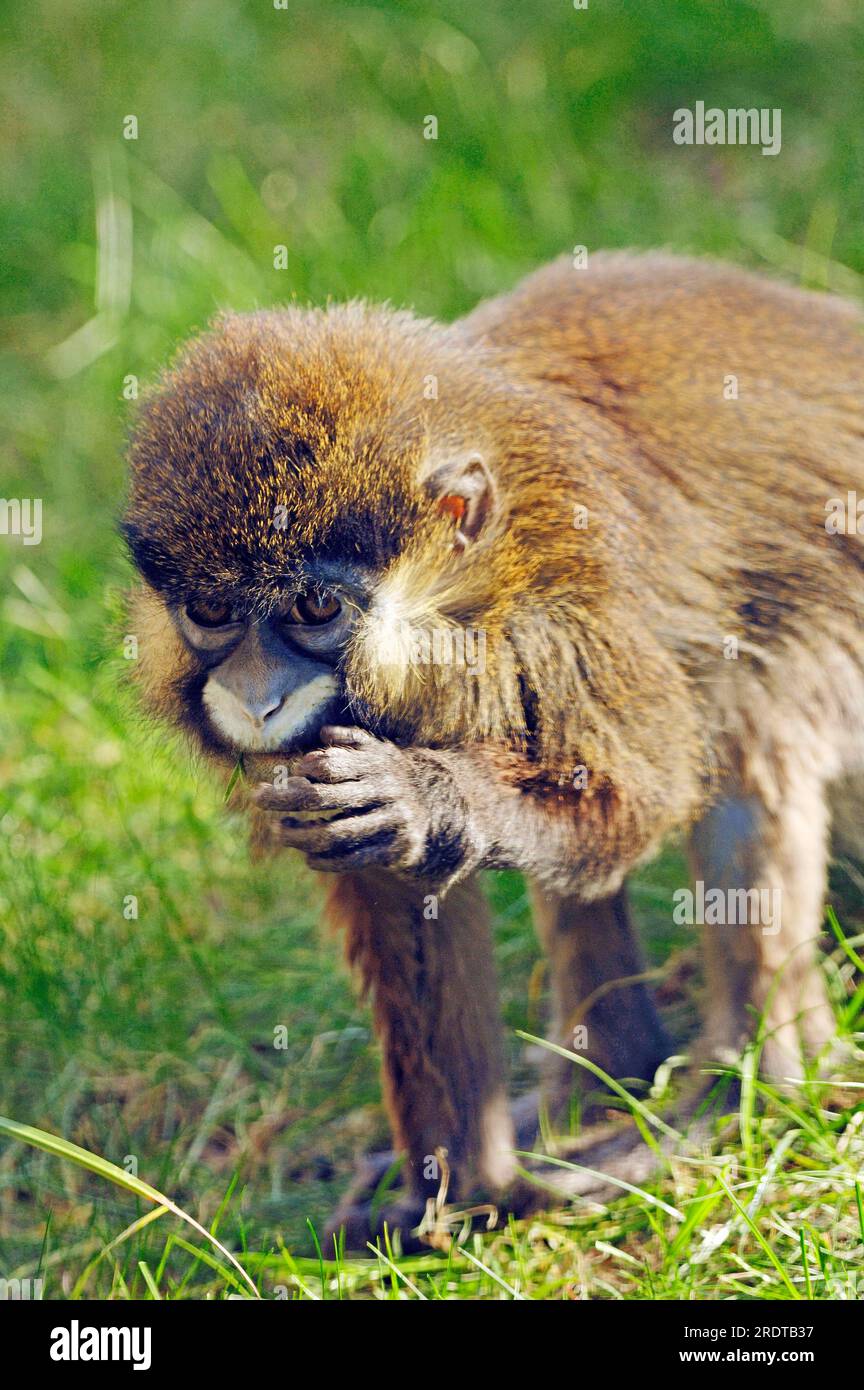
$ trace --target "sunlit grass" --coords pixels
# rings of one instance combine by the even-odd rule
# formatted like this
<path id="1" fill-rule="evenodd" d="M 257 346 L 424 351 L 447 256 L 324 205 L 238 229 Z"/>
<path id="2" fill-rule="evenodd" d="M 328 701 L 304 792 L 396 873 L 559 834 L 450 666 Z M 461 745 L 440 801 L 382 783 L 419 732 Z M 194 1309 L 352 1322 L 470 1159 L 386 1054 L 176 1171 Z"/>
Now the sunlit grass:
<path id="1" fill-rule="evenodd" d="M 241 1242 L 235 1256 L 215 1235 L 237 1192 L 232 1179 L 208 1229 L 147 1183 L 57 1137 L 0 1118 L 0 1134 L 87 1169 L 99 1177 L 154 1204 L 103 1243 L 98 1236 L 59 1245 L 47 1227 L 35 1266 L 23 1265 L 7 1277 L 42 1279 L 49 1297 L 58 1274 L 67 1281 L 70 1267 L 80 1270 L 67 1296 L 160 1299 L 247 1297 L 311 1300 L 545 1299 L 640 1298 L 668 1300 L 734 1298 L 804 1301 L 861 1299 L 864 1215 L 860 1175 L 864 1155 L 863 1112 L 854 1113 L 834 1096 L 830 1105 L 804 1105 L 760 1084 L 760 1104 L 753 1131 L 754 1162 L 745 1163 L 741 1149 L 727 1139 L 692 1154 L 684 1143 L 649 1184 L 611 1201 L 508 1225 L 492 1235 L 473 1230 L 467 1217 L 458 1243 L 445 1251 L 405 1257 L 387 1235 L 367 1257 L 346 1259 L 338 1250 L 323 1251 L 313 1227 L 314 1256 L 295 1255 L 279 1237 L 266 1253 Z M 193 1244 L 176 1230 L 162 1237 L 154 1223 L 171 1214 L 190 1224 L 206 1244 Z"/>

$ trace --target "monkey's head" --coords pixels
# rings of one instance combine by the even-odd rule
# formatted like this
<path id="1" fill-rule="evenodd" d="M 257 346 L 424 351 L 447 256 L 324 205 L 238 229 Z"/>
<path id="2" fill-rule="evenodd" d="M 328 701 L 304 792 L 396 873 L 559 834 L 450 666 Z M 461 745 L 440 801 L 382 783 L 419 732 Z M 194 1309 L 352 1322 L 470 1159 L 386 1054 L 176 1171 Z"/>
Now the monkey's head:
<path id="1" fill-rule="evenodd" d="M 144 583 L 135 604 L 134 629 L 139 636 L 141 677 L 152 709 L 193 731 L 207 750 L 217 755 L 292 753 L 314 745 L 322 723 L 350 721 L 398 740 L 445 744 L 471 736 L 524 736 L 526 667 L 507 625 L 513 594 L 525 594 L 551 556 L 520 518 L 508 518 L 501 472 L 519 466 L 519 429 L 542 429 L 526 402 L 514 409 L 513 393 L 452 330 L 391 311 L 354 304 L 321 311 L 296 309 L 226 317 L 190 346 L 144 401 L 131 446 L 131 489 L 123 530 Z"/>

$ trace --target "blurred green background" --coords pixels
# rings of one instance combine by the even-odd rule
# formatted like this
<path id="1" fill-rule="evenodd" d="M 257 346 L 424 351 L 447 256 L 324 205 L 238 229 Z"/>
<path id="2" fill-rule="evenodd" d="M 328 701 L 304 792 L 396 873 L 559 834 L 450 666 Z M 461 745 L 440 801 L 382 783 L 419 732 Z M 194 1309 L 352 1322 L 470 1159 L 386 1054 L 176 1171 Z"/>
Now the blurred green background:
<path id="1" fill-rule="evenodd" d="M 45 539 L 37 548 L 0 536 L 0 876 L 0 1112 L 65 1134 L 165 1187 L 210 1221 L 236 1172 L 241 1179 L 224 1221 L 239 1241 L 308 1243 L 304 1220 L 327 1212 L 357 1150 L 384 1136 L 369 1023 L 340 970 L 338 944 L 317 935 L 315 884 L 292 862 L 250 875 L 242 824 L 222 810 L 222 790 L 161 732 L 144 729 L 130 702 L 120 596 L 129 574 L 114 528 L 121 500 L 131 377 L 143 384 L 216 309 L 364 295 L 451 317 L 567 247 L 656 246 L 724 256 L 811 284 L 856 293 L 864 275 L 864 16 L 859 0 L 591 0 L 583 12 L 564 0 L 472 5 L 454 0 L 369 4 L 146 0 L 6 0 L 2 73 L 2 495 L 43 498 Z M 55 1297 L 135 1212 L 124 1199 L 55 1162 L 12 1147 L 0 1160 L 0 1272 L 26 1269 L 46 1238 Z M 503 875 L 493 883 L 508 1027 L 542 1028 L 543 981 L 519 880 Z M 671 143 L 672 111 L 703 99 L 708 105 L 782 108 L 783 152 L 773 159 L 752 148 L 680 148 Z M 635 897 L 658 962 L 669 943 L 669 889 L 683 873 L 673 854 L 639 878 Z M 691 1006 L 669 990 L 673 1026 L 686 1029 Z M 682 977 L 692 970 L 689 940 L 676 957 Z M 426 116 L 438 117 L 438 140 L 422 139 Z M 274 269 L 273 246 L 287 246 L 287 269 Z M 288 1048 L 273 1050 L 276 1026 L 288 1027 Z M 126 117 L 137 117 L 137 140 L 124 139 Z M 524 1081 L 527 1067 L 513 1042 L 514 1069 Z M 123 915 L 128 896 L 138 898 L 138 918 Z"/>

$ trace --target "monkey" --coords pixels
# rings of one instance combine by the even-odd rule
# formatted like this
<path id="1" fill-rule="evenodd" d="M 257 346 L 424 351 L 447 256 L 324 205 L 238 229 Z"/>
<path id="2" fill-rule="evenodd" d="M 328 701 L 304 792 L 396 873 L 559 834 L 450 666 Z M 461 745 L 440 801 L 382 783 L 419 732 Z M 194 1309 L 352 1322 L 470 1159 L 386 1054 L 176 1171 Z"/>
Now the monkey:
<path id="1" fill-rule="evenodd" d="M 337 1217 L 351 1242 L 363 1242 L 382 1217 L 408 1230 L 438 1190 L 444 1160 L 451 1197 L 526 1210 L 508 1096 L 490 921 L 480 877 L 485 870 L 514 869 L 526 876 L 549 969 L 553 1041 L 568 1049 L 576 1019 L 587 1028 L 587 1057 L 613 1077 L 651 1080 L 672 1049 L 649 989 L 627 899 L 627 879 L 675 836 L 685 839 L 697 885 L 750 907 L 765 890 L 779 894 L 782 914 L 706 924 L 704 1026 L 694 1056 L 734 1061 L 757 1031 L 765 1075 L 795 1081 L 812 1059 L 828 1056 L 837 1030 L 817 954 L 832 834 L 852 833 L 864 786 L 864 558 L 855 496 L 864 485 L 864 341 L 857 306 L 717 262 L 656 252 L 602 252 L 578 269 L 564 256 L 449 325 L 364 301 L 223 315 L 188 345 L 143 400 L 131 437 L 124 535 L 141 579 L 132 602 L 144 703 L 227 769 L 245 759 L 253 818 L 276 845 L 299 851 L 329 885 L 326 910 L 373 1006 L 394 1149 L 404 1156 L 403 1191 L 376 1216 L 369 1192 L 350 1195 Z M 562 1096 L 575 1068 L 556 1054 L 548 1094 Z M 849 500 L 848 525 L 830 524 Z"/>

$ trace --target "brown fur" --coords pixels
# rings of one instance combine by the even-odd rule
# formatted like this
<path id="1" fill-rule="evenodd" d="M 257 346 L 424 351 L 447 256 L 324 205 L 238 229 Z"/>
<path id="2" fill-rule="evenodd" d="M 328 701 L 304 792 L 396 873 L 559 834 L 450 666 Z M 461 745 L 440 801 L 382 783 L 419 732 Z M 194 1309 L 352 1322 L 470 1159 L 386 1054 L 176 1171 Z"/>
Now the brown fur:
<path id="1" fill-rule="evenodd" d="M 864 486 L 864 343 L 858 311 L 838 299 L 805 293 L 720 265 L 659 255 L 597 254 L 583 272 L 561 259 L 450 327 L 362 304 L 225 317 L 189 348 L 145 403 L 134 441 L 127 535 L 148 581 L 139 612 L 146 693 L 157 712 L 188 723 L 189 657 L 161 607 L 193 592 L 231 596 L 261 614 L 302 581 L 309 556 L 360 557 L 379 573 L 378 602 L 360 620 L 339 670 L 355 720 L 403 744 L 453 752 L 474 769 L 479 840 L 497 847 L 464 867 L 517 866 L 536 877 L 562 1019 L 603 982 L 602 952 L 575 943 L 592 921 L 611 930 L 607 976 L 639 966 L 623 908 L 613 906 L 625 875 L 675 830 L 693 826 L 696 868 L 726 886 L 782 883 L 787 905 L 779 938 L 737 927 L 709 942 L 709 1043 L 714 1053 L 739 1047 L 751 1026 L 750 1007 L 769 1009 L 767 1057 L 781 1073 L 796 1067 L 799 1042 L 814 1051 L 831 1035 L 830 1013 L 811 957 L 825 881 L 830 785 L 854 786 L 864 755 L 864 569 L 861 537 L 826 533 L 825 503 Z M 435 947 L 434 970 L 418 983 L 417 922 L 385 879 L 376 891 L 367 878 L 337 885 L 335 911 L 376 1000 L 396 1136 L 420 1166 L 435 1138 L 452 1146 L 472 1179 L 501 1183 L 508 1164 L 487 1154 L 478 1110 L 500 1091 L 490 1008 L 455 1048 L 439 1031 L 472 1005 L 472 979 L 487 990 L 488 948 L 455 899 Z M 485 458 L 497 496 L 489 523 L 465 552 L 452 548 L 453 516 L 440 511 L 425 485 L 443 463 L 476 450 Z M 487 671 L 470 681 L 458 667 L 416 665 L 383 612 L 420 628 L 477 627 L 487 634 Z M 634 1041 L 613 1064 L 645 1074 L 663 1041 L 645 991 L 631 984 L 620 996 Z M 608 1007 L 594 1013 L 601 1060 L 615 1051 Z M 726 842 L 746 805 L 748 843 Z M 737 377 L 738 399 L 723 399 L 727 377 Z M 587 527 L 573 527 L 574 506 L 587 508 Z M 725 659 L 727 638 L 738 640 L 738 660 Z M 278 506 L 289 516 L 285 530 L 271 524 Z M 587 768 L 587 786 L 572 785 L 577 767 Z"/>

